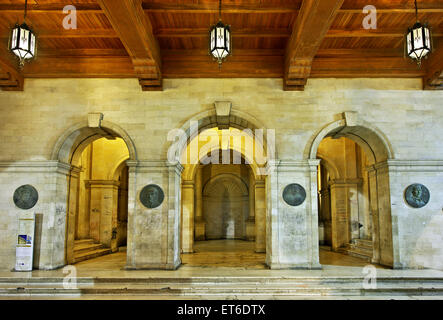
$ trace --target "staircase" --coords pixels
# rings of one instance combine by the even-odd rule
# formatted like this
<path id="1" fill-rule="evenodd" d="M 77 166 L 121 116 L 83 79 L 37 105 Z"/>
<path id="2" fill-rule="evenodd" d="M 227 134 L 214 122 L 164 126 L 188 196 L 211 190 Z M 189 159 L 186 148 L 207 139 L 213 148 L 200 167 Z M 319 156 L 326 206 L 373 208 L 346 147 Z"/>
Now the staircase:
<path id="1" fill-rule="evenodd" d="M 95 243 L 93 239 L 84 239 L 82 240 L 75 240 L 74 247 L 74 258 L 76 263 L 79 262 L 97 257 L 105 255 L 111 253 L 111 248 L 106 248 L 103 244 Z"/>
<path id="2" fill-rule="evenodd" d="M 373 254 L 373 245 L 371 240 L 358 239 L 354 239 L 352 242 L 345 247 L 338 250 L 338 252 L 352 256 L 362 259 L 363 259 L 369 262 L 372 260 Z"/>
<path id="3" fill-rule="evenodd" d="M 143 277 L 135 276 L 126 278 L 104 278 L 92 277 L 86 278 L 78 277 L 73 287 L 66 286 L 62 277 L 0 278 L 0 297 L 8 297 L 13 299 L 19 297 L 35 298 L 54 297 L 89 299 L 120 297 L 124 296 L 157 299 L 171 298 L 176 299 L 239 299 L 278 299 L 328 298 L 353 297 L 358 299 L 371 297 L 386 298 L 399 297 L 422 297 L 443 298 L 443 277 L 421 277 L 411 276 L 377 277 L 376 284 L 373 288 L 364 287 L 364 278 L 360 276 L 298 276 L 228 277 L 164 277 Z"/>

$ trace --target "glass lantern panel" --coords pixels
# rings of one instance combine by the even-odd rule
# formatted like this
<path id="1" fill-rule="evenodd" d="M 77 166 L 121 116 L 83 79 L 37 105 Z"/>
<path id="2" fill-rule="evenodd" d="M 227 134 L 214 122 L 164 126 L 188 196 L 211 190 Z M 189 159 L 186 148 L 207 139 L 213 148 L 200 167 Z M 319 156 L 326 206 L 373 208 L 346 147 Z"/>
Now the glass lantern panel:
<path id="1" fill-rule="evenodd" d="M 13 31 L 11 41 L 11 49 L 12 49 L 16 48 L 17 44 L 17 40 L 18 28 L 15 28 Z"/>
<path id="2" fill-rule="evenodd" d="M 211 32 L 211 48 L 210 46 L 211 51 L 215 48 L 216 42 L 215 44 L 216 40 L 215 42 L 216 35 L 215 34 L 216 32 L 215 27 Z"/>
<path id="3" fill-rule="evenodd" d="M 217 28 L 217 47 L 222 48 L 224 47 L 224 28 Z"/>
<path id="4" fill-rule="evenodd" d="M 430 33 L 428 28 L 425 28 L 425 43 L 427 48 L 431 48 L 431 46 Z"/>
<path id="5" fill-rule="evenodd" d="M 35 39 L 35 35 L 33 34 L 31 34 L 31 43 L 30 47 L 31 45 L 30 51 L 32 58 L 35 54 L 35 48 L 36 44 Z"/>
<path id="6" fill-rule="evenodd" d="M 27 51 L 20 49 L 16 50 L 18 51 L 18 56 L 21 60 L 22 59 L 26 56 L 27 52 Z"/>
<path id="7" fill-rule="evenodd" d="M 414 29 L 414 48 L 421 48 L 423 45 L 422 33 L 422 29 L 420 28 L 416 29 Z"/>
<path id="8" fill-rule="evenodd" d="M 226 47 L 229 52 L 230 52 L 231 48 L 230 39 L 230 31 L 228 30 L 226 30 Z"/>
<path id="9" fill-rule="evenodd" d="M 29 50 L 29 30 L 21 29 L 20 38 L 20 49 L 27 50 Z"/>
<path id="10" fill-rule="evenodd" d="M 217 54 L 217 58 L 222 58 L 224 49 L 218 49 L 216 50 Z"/>
<path id="11" fill-rule="evenodd" d="M 406 37 L 407 45 L 407 50 L 408 54 L 410 54 L 413 48 L 413 42 L 412 38 L 413 36 L 411 31 Z"/>

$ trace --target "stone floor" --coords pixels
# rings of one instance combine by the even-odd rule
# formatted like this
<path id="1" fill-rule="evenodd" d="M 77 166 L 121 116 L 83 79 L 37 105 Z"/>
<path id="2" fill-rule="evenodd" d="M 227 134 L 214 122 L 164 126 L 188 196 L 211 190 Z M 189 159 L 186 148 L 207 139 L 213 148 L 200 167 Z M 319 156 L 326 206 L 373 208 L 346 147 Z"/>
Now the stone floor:
<path id="1" fill-rule="evenodd" d="M 49 271 L 37 270 L 30 272 L 0 272 L 0 300 L 7 299 L 169 299 L 280 299 L 393 299 L 401 300 L 412 299 L 443 299 L 443 271 L 435 270 L 393 270 L 376 265 L 377 293 L 361 289 L 363 279 L 366 275 L 364 268 L 369 263 L 358 258 L 329 251 L 326 247 L 319 251 L 322 270 L 269 270 L 264 264 L 265 254 L 254 253 L 254 242 L 223 240 L 213 240 L 195 243 L 195 253 L 182 255 L 182 265 L 176 270 L 125 270 L 126 260 L 126 252 L 119 252 L 80 262 L 69 268 Z M 79 287 L 68 294 L 63 287 L 64 280 L 68 274 L 79 281 Z"/>
<path id="2" fill-rule="evenodd" d="M 361 276 L 364 268 L 369 263 L 358 258 L 337 253 L 326 250 L 320 250 L 320 262 L 322 266 L 322 270 L 269 270 L 264 264 L 265 254 L 254 253 L 252 242 L 233 240 L 212 240 L 212 241 L 195 242 L 195 254 L 182 254 L 182 265 L 176 270 L 171 271 L 159 270 L 125 270 L 126 260 L 126 252 L 118 252 L 74 264 L 78 277 L 178 277 L 209 276 L 219 275 L 224 276 L 301 276 Z M 393 270 L 376 265 L 378 275 L 385 277 L 401 277 L 405 276 L 416 277 L 443 277 L 443 271 L 435 270 Z M 19 278 L 30 277 L 64 277 L 63 269 L 49 271 L 37 270 L 30 272 L 12 272 L 6 271 L 0 272 L 0 277 L 15 277 Z"/>

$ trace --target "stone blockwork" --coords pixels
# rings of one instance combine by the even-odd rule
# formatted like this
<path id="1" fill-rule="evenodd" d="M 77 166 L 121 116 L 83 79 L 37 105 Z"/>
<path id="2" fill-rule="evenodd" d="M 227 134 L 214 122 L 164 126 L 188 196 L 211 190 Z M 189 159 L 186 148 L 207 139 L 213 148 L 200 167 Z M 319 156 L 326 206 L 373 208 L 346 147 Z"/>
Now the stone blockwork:
<path id="1" fill-rule="evenodd" d="M 317 200 L 316 165 L 308 162 L 312 142 L 322 129 L 341 118 L 344 111 L 352 111 L 383 135 L 389 146 L 386 185 L 390 190 L 390 197 L 384 201 L 392 207 L 392 226 L 393 266 L 398 267 L 442 267 L 442 242 L 437 231 L 441 229 L 442 204 L 443 144 L 440 137 L 443 132 L 443 92 L 422 91 L 421 80 L 410 79 L 311 79 L 303 92 L 281 91 L 281 79 L 196 79 L 164 80 L 164 92 L 140 92 L 137 79 L 27 79 L 24 92 L 0 92 L 0 139 L 1 143 L 0 164 L 0 267 L 7 270 L 14 266 L 14 247 L 18 210 L 12 201 L 12 195 L 16 187 L 25 184 L 33 184 L 40 193 L 40 201 L 32 210 L 42 215 L 42 237 L 35 265 L 41 268 L 55 268 L 65 264 L 66 211 L 69 167 L 53 158 L 55 146 L 68 129 L 80 122 L 86 122 L 88 113 L 102 113 L 106 122 L 118 125 L 131 139 L 130 153 L 137 149 L 137 159 L 131 158 L 132 162 L 129 172 L 128 268 L 175 268 L 180 262 L 180 169 L 167 163 L 167 153 L 171 142 L 166 139 L 171 129 L 183 127 L 188 120 L 202 113 L 216 117 L 214 102 L 230 100 L 237 121 L 261 123 L 265 129 L 275 129 L 275 147 L 277 160 L 298 165 L 278 169 L 266 179 L 267 211 L 267 250 L 268 264 L 272 267 L 318 267 Z M 431 198 L 429 204 L 421 209 L 410 209 L 404 202 L 403 193 L 409 183 L 421 183 L 429 187 Z M 157 209 L 145 209 L 138 200 L 141 188 L 150 183 L 161 185 L 165 193 L 165 203 Z M 307 190 L 307 200 L 299 207 L 288 207 L 281 198 L 282 189 L 289 183 L 299 183 Z M 398 163 L 421 163 L 410 169 L 399 169 Z M 352 126 L 352 118 L 347 117 L 347 126 Z"/>

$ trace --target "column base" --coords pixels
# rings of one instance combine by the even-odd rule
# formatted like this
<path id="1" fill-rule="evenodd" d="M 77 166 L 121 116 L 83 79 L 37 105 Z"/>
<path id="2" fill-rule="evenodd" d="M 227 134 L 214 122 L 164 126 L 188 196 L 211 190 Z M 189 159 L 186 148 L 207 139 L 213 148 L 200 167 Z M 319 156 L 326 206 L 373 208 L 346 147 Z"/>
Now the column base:
<path id="1" fill-rule="evenodd" d="M 198 241 L 202 241 L 206 240 L 205 235 L 205 227 L 206 223 L 202 220 L 199 220 L 195 221 L 195 240 Z"/>
<path id="2" fill-rule="evenodd" d="M 150 264 L 144 264 L 139 266 L 133 267 L 135 266 L 125 266 L 124 269 L 129 271 L 132 270 L 176 270 L 181 265 L 181 261 L 176 261 L 178 262 L 167 264 L 158 264 L 154 263 Z"/>
<path id="3" fill-rule="evenodd" d="M 321 270 L 323 269 L 321 264 L 312 264 L 304 263 L 300 264 L 282 263 L 267 263 L 267 264 L 270 269 L 279 270 Z"/>
<path id="4" fill-rule="evenodd" d="M 253 218 L 248 218 L 250 219 L 246 220 L 246 241 L 254 241 L 256 237 L 255 232 L 255 219 Z"/>

